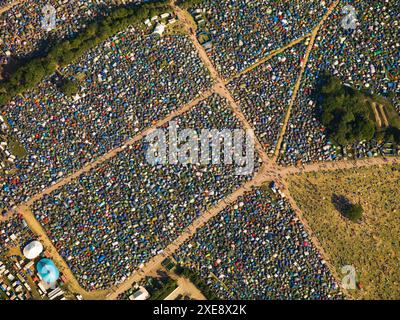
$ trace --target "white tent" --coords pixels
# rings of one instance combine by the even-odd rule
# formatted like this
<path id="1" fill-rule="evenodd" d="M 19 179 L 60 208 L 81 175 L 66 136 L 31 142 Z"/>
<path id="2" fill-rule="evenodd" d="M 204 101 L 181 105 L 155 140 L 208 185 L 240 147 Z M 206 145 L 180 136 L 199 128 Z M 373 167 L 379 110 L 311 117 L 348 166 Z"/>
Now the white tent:
<path id="1" fill-rule="evenodd" d="M 147 300 L 150 296 L 150 295 L 146 289 L 144 287 L 140 286 L 138 291 L 137 291 L 128 298 L 131 300 Z"/>
<path id="2" fill-rule="evenodd" d="M 43 245 L 38 241 L 31 241 L 23 250 L 23 255 L 28 259 L 32 260 L 39 256 L 43 251 Z"/>
<path id="3" fill-rule="evenodd" d="M 165 25 L 162 23 L 158 23 L 153 33 L 159 34 L 161 37 L 164 32 L 165 30 Z"/>

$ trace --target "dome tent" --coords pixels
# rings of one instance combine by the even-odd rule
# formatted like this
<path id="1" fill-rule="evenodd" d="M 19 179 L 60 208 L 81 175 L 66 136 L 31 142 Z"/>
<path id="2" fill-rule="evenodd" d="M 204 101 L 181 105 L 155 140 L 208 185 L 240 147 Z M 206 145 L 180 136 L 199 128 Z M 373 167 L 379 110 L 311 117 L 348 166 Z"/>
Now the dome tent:
<path id="1" fill-rule="evenodd" d="M 45 283 L 50 284 L 54 283 L 58 280 L 59 276 L 59 271 L 55 265 L 54 262 L 49 259 L 43 259 L 38 262 L 37 266 L 37 270 L 40 276 L 43 280 Z"/>
<path id="2" fill-rule="evenodd" d="M 23 250 L 23 254 L 27 259 L 32 260 L 38 257 L 43 251 L 43 245 L 38 241 L 33 241 L 28 244 L 28 246 L 27 244 Z"/>

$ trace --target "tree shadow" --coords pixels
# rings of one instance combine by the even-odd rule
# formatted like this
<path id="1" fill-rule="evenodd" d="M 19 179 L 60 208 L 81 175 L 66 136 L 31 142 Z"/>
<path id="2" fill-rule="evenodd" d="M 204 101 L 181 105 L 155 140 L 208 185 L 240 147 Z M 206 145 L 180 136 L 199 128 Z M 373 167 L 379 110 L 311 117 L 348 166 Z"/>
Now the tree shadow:
<path id="1" fill-rule="evenodd" d="M 157 274 L 158 278 L 157 279 L 163 282 L 165 282 L 170 278 L 168 274 L 165 271 L 161 270 L 157 270 Z"/>
<path id="2" fill-rule="evenodd" d="M 349 199 L 342 195 L 333 194 L 331 199 L 332 203 L 337 211 L 343 216 L 345 216 L 346 211 L 351 207 L 351 203 Z"/>

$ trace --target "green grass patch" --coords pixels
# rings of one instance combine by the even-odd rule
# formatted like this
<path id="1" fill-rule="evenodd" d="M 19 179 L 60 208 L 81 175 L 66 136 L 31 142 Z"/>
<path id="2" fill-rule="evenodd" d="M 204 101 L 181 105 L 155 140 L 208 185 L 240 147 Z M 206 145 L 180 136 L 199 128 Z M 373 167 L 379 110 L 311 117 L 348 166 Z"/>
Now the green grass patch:
<path id="1" fill-rule="evenodd" d="M 14 139 L 10 139 L 8 142 L 9 148 L 11 153 L 16 157 L 20 159 L 24 158 L 28 154 L 26 150 L 20 142 Z"/>

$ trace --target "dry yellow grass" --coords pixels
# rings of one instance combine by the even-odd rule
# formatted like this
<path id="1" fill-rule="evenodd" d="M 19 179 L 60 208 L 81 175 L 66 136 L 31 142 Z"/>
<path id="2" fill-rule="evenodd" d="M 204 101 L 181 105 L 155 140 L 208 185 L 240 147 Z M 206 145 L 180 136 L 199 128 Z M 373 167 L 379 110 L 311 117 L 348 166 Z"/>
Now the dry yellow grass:
<path id="1" fill-rule="evenodd" d="M 353 265 L 356 269 L 358 279 L 363 289 L 348 290 L 354 299 L 400 299 L 400 170 L 400 166 L 390 166 L 374 167 L 325 173 L 321 172 L 290 176 L 289 181 L 289 190 L 302 210 L 306 219 L 331 259 L 340 276 L 341 268 L 346 265 Z M 354 203 L 360 202 L 365 210 L 362 223 L 353 223 L 343 218 L 332 202 L 333 195 L 345 197 Z"/>

